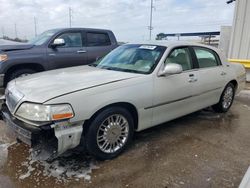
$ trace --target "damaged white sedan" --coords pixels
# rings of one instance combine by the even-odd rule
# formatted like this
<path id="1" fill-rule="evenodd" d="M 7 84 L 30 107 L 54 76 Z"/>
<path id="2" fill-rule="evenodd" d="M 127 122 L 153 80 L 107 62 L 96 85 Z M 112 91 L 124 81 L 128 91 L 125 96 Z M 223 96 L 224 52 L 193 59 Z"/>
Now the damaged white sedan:
<path id="1" fill-rule="evenodd" d="M 119 155 L 128 145 L 132 139 L 133 133 L 202 109 L 211 106 L 217 112 L 227 112 L 233 103 L 234 95 L 244 87 L 246 77 L 244 66 L 237 64 L 230 64 L 217 49 L 199 44 L 179 43 L 173 43 L 129 44 L 118 47 L 98 62 L 91 65 L 55 70 L 36 74 L 16 79 L 9 83 L 5 93 L 5 102 L 2 108 L 2 113 L 7 126 L 11 127 L 18 139 L 30 145 L 36 151 L 41 154 L 47 154 L 54 157 L 80 145 L 84 145 L 88 153 L 101 160 L 110 159 Z"/>

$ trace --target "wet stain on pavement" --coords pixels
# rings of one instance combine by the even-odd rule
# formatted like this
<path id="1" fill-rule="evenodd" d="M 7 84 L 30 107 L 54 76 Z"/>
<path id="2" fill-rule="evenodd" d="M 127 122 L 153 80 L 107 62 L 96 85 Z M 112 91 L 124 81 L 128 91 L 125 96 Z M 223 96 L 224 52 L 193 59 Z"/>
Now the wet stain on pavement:
<path id="1" fill-rule="evenodd" d="M 0 187 L 9 188 L 16 187 L 20 188 L 51 187 L 154 187 L 175 187 L 238 187 L 241 180 L 250 163 L 250 123 L 249 111 L 241 99 L 237 99 L 229 112 L 225 114 L 219 114 L 215 113 L 210 109 L 206 109 L 150 129 L 135 134 L 135 139 L 131 146 L 120 156 L 114 160 L 106 161 L 97 161 L 86 155 L 83 151 L 77 150 L 73 150 L 68 152 L 51 162 L 37 161 L 31 158 L 31 151 L 29 147 L 23 144 L 15 142 L 15 139 L 10 137 L 2 122 L 0 125 Z"/>

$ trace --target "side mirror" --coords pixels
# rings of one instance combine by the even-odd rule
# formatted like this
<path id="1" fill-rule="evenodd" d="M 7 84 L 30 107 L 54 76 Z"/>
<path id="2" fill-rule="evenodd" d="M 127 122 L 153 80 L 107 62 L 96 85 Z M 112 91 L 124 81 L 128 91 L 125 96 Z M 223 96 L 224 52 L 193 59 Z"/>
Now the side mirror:
<path id="1" fill-rule="evenodd" d="M 159 76 L 165 76 L 169 74 L 169 75 L 174 74 L 178 74 L 182 72 L 183 70 L 181 65 L 174 63 L 168 63 L 164 68 L 159 74 Z"/>
<path id="2" fill-rule="evenodd" d="M 59 46 L 64 46 L 65 44 L 65 40 L 60 38 L 56 38 L 58 39 L 55 39 L 51 45 L 52 48 L 55 48 Z"/>

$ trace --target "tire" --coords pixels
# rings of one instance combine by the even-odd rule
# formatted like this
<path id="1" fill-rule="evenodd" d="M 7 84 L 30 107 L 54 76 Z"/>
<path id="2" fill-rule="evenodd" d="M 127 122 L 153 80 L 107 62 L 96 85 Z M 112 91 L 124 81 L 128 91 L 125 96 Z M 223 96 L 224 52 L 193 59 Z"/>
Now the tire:
<path id="1" fill-rule="evenodd" d="M 216 103 L 218 104 L 212 106 L 213 110 L 216 112 L 220 113 L 224 113 L 228 111 L 233 103 L 234 98 L 235 94 L 235 87 L 232 83 L 228 83 L 223 91 L 221 96 L 220 99 L 219 103 Z"/>
<path id="2" fill-rule="evenodd" d="M 7 78 L 6 83 L 6 84 L 10 81 L 14 79 L 22 76 L 22 75 L 24 76 L 30 74 L 36 73 L 36 71 L 32 69 L 26 68 L 22 69 L 14 70 L 12 73 L 11 72 Z"/>
<path id="3" fill-rule="evenodd" d="M 99 160 L 107 160 L 112 159 L 116 157 L 125 150 L 132 140 L 134 131 L 134 123 L 132 115 L 125 109 L 120 107 L 112 107 L 105 109 L 98 114 L 93 120 L 90 124 L 87 134 L 85 136 L 84 140 L 86 147 L 88 153 L 94 157 Z"/>

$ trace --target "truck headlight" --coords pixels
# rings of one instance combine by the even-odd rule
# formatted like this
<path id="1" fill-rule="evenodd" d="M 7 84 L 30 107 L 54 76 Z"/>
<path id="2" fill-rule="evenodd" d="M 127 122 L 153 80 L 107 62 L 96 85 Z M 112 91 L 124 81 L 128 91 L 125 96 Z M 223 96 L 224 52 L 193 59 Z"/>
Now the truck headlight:
<path id="1" fill-rule="evenodd" d="M 8 58 L 7 54 L 0 54 L 0 62 L 6 61 Z"/>
<path id="2" fill-rule="evenodd" d="M 72 118 L 74 115 L 72 107 L 68 104 L 49 105 L 45 105 L 32 103 L 24 102 L 26 103 L 22 103 L 15 114 L 20 117 L 28 120 L 41 122 L 44 121 L 53 121 L 67 119 Z"/>

